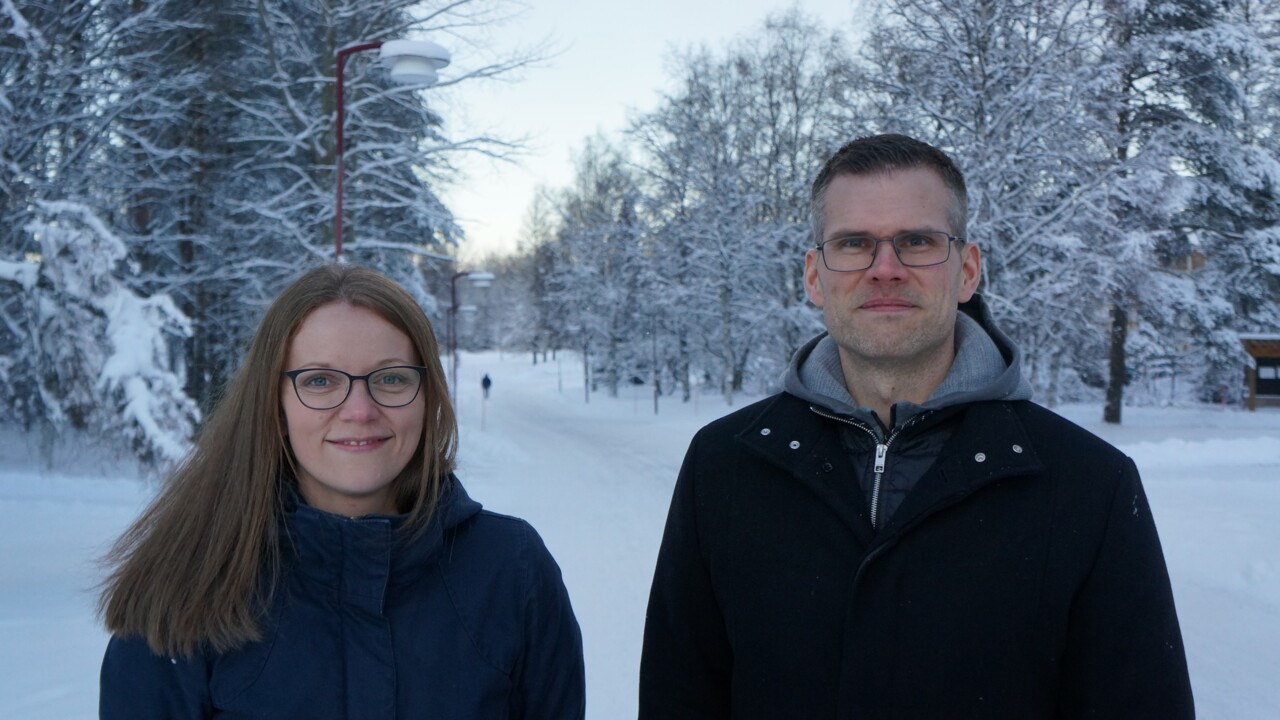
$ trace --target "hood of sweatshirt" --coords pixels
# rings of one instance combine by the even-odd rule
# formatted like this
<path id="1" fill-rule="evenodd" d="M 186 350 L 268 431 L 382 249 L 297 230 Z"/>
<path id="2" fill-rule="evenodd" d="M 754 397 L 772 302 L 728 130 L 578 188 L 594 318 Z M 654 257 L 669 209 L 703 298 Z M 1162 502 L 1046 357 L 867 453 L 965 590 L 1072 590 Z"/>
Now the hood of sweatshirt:
<path id="1" fill-rule="evenodd" d="M 970 301 L 960 305 L 956 320 L 955 357 L 948 373 L 931 395 L 921 404 L 902 401 L 892 405 L 892 423 L 898 427 L 922 412 L 988 400 L 1022 400 L 1031 398 L 1031 388 L 1021 373 L 1021 353 L 1008 337 L 997 328 L 981 296 L 976 293 Z M 882 427 L 871 408 L 856 405 L 846 386 L 835 341 L 825 331 L 808 342 L 796 352 L 784 377 L 784 390 L 833 414 L 851 418 L 875 429 Z"/>

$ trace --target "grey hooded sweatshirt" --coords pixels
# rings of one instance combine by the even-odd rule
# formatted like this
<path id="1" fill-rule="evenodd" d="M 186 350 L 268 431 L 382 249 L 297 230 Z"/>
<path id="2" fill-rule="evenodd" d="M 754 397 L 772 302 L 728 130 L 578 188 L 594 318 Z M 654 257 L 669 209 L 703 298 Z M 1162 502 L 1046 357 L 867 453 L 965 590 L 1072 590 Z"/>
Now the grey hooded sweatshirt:
<path id="1" fill-rule="evenodd" d="M 955 357 L 948 374 L 924 403 L 898 402 L 891 407 L 890 427 L 886 428 L 870 408 L 856 405 L 846 386 L 836 343 L 827 333 L 820 334 L 797 351 L 784 378 L 784 390 L 808 402 L 812 411 L 840 424 L 842 440 L 859 475 L 858 480 L 866 498 L 873 527 L 882 527 L 935 460 L 958 422 L 958 411 L 971 402 L 999 400 L 1023 400 L 1031 398 L 1030 386 L 1021 375 L 1021 353 L 995 325 L 981 297 L 976 293 L 970 301 L 961 305 L 956 322 Z"/>

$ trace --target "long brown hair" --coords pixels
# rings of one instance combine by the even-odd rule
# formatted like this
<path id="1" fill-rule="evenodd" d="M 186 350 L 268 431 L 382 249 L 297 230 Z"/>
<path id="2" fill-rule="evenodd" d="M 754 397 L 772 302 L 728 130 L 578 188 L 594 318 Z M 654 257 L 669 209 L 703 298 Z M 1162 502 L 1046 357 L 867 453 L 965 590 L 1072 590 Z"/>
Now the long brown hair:
<path id="1" fill-rule="evenodd" d="M 425 416 L 423 435 L 414 456 L 392 486 L 399 511 L 408 515 L 406 528 L 422 528 L 433 513 L 442 492 L 442 482 L 455 468 L 457 428 L 433 331 L 422 309 L 402 287 L 371 269 L 335 263 L 310 270 L 286 288 L 266 312 L 243 363 L 207 421 L 189 456 L 170 474 L 154 500 L 103 559 L 110 571 L 103 583 L 97 609 L 111 633 L 143 636 L 156 653 L 188 656 L 201 644 L 221 653 L 261 638 L 259 621 L 273 591 L 280 566 L 279 521 L 282 510 L 282 483 L 293 477 L 294 460 L 284 438 L 280 393 L 289 345 L 300 324 L 314 309 L 338 301 L 371 310 L 409 336 L 427 373 L 424 384 Z"/>

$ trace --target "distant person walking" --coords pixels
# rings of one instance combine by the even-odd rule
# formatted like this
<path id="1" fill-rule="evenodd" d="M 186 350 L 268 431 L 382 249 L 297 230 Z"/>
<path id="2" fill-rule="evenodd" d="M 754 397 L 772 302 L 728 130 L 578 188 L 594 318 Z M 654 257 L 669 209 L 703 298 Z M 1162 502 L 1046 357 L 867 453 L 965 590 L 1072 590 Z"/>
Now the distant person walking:
<path id="1" fill-rule="evenodd" d="M 492 385 L 492 381 L 489 375 L 486 373 L 483 377 L 481 383 L 482 386 L 484 399 L 489 399 L 490 389 Z"/>

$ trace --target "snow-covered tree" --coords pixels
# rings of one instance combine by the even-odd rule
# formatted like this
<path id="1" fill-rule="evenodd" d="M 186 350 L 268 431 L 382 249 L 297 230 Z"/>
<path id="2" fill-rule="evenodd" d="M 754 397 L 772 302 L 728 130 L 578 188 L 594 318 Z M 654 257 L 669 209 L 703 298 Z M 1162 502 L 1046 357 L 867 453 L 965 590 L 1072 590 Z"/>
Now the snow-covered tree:
<path id="1" fill-rule="evenodd" d="M 1233 332 L 1274 332 L 1280 313 L 1280 3 L 1275 0 L 1237 0 L 1224 4 L 1219 43 L 1234 61 L 1227 68 L 1229 78 L 1239 92 L 1222 121 L 1214 121 L 1214 133 L 1203 139 L 1205 156 L 1195 167 L 1202 181 L 1190 210 L 1180 219 L 1189 255 L 1204 263 L 1194 271 L 1203 276 L 1199 285 L 1216 288 L 1229 305 L 1227 322 L 1212 331 L 1220 336 L 1208 346 L 1214 354 L 1202 382 L 1201 397 L 1226 396 L 1233 400 L 1239 393 L 1242 358 Z"/>
<path id="2" fill-rule="evenodd" d="M 969 238 L 982 247 L 984 263 L 983 290 L 1001 323 L 1024 346 L 1032 381 L 1055 402 L 1064 361 L 1069 369 L 1078 334 L 1090 321 L 1089 309 L 1095 301 L 1096 243 L 1082 231 L 1079 217 L 1089 209 L 1083 191 L 1096 181 L 1088 135 L 1081 128 L 1079 108 L 1089 103 L 1090 45 L 1098 24 L 1085 3 L 1056 0 L 956 0 L 891 0 L 877 4 L 876 21 L 863 50 L 856 82 L 867 90 L 854 96 L 855 111 L 873 120 L 878 130 L 903 132 L 929 140 L 949 151 L 966 174 L 970 200 Z"/>
<path id="3" fill-rule="evenodd" d="M 354 55 L 347 69 L 347 251 L 352 260 L 377 266 L 406 285 L 435 319 L 442 320 L 434 294 L 448 288 L 448 257 L 460 234 L 436 191 L 453 177 L 450 154 L 471 151 L 502 154 L 509 145 L 489 137 L 446 132 L 440 101 L 456 86 L 519 68 L 533 55 L 521 50 L 490 53 L 476 39 L 483 26 L 508 14 L 504 0 L 336 0 L 324 3 L 242 0 L 193 4 L 179 0 L 132 2 L 0 0 L 0 258 L 9 278 L 27 278 L 27 266 L 49 261 L 34 233 L 49 221 L 41 207 L 79 206 L 126 249 L 112 276 L 138 298 L 170 298 L 191 329 L 169 340 L 170 366 L 190 397 L 207 407 L 233 372 L 264 305 L 302 268 L 329 259 L 333 248 L 335 94 L 334 65 L 336 50 L 358 42 L 443 35 L 455 49 L 454 66 L 432 92 L 390 84 L 374 52 Z M 26 355 L 34 351 L 32 318 L 22 293 L 0 294 L 0 366 L 17 388 L 39 387 Z M 19 389 L 0 392 L 11 419 L 31 424 L 56 415 Z M 75 304 L 74 295 L 60 298 L 48 291 L 45 302 Z"/>
<path id="4" fill-rule="evenodd" d="M 48 253 L 78 254 L 77 241 L 108 247 L 93 258 L 96 275 L 59 270 L 59 277 L 68 282 L 93 278 L 96 288 L 44 282 L 34 286 L 40 301 L 34 306 L 27 292 L 6 293 L 0 303 L 4 330 L 0 344 L 13 384 L 2 394 L 11 420 L 50 431 L 67 425 L 98 433 L 117 432 L 119 423 L 85 405 L 86 400 L 108 400 L 108 391 L 137 398 L 122 406 L 134 428 L 125 432 L 133 447 L 150 461 L 169 460 L 187 432 L 180 419 L 190 416 L 185 395 L 166 386 L 168 379 L 140 375 L 134 382 L 112 372 L 122 372 L 121 353 L 115 353 L 100 387 L 82 382 L 71 388 L 49 383 L 59 376 L 39 359 L 68 353 L 69 372 L 96 371 L 93 349 L 55 348 L 56 343 L 74 343 L 75 334 L 47 330 L 62 321 L 92 334 L 93 325 L 79 315 L 104 312 L 103 307 L 75 293 L 88 293 L 127 312 L 133 301 L 155 303 L 133 317 L 152 316 L 157 326 L 175 330 L 160 317 L 170 307 L 162 288 L 165 269 L 153 261 L 182 215 L 182 203 L 159 203 L 156 193 L 181 187 L 195 159 L 164 126 L 171 127 L 199 84 L 199 72 L 181 63 L 169 65 L 185 31 L 199 23 L 187 16 L 174 21 L 176 2 L 126 3 L 79 2 L 51 3 L 10 0 L 0 15 L 0 75 L 4 80 L 0 142 L 0 253 L 8 260 L 53 270 Z M 119 261 L 121 251 L 131 258 L 135 271 L 112 276 L 119 287 L 114 295 L 105 296 L 107 266 Z M 180 348 L 164 343 L 162 366 L 182 371 Z M 156 418 L 172 423 L 169 436 L 149 422 Z M 68 319 L 50 320 L 54 310 L 66 306 Z M 70 222 L 85 231 L 59 231 Z"/>
<path id="5" fill-rule="evenodd" d="M 559 257 L 552 280 L 557 305 L 566 312 L 559 322 L 565 334 L 574 335 L 584 352 L 584 360 L 594 370 L 593 378 L 603 383 L 611 396 L 617 395 L 620 382 L 636 370 L 634 356 L 627 348 L 635 330 L 638 256 L 643 229 L 637 216 L 639 190 L 622 154 L 600 137 L 588 142 L 578 157 L 575 185 L 563 192 L 558 201 L 557 250 Z"/>
<path id="6" fill-rule="evenodd" d="M 12 273 L 5 279 L 20 286 L 27 317 L 24 361 L 34 370 L 33 395 L 24 400 L 35 403 L 46 433 L 68 427 L 92 432 L 99 437 L 121 440 L 147 464 L 175 463 L 186 454 L 200 413 L 171 366 L 170 343 L 190 333 L 190 323 L 167 295 L 139 296 L 119 278 L 137 271 L 127 266 L 127 246 L 88 207 L 72 202 L 40 202 L 36 219 L 26 229 L 40 245 L 39 273 Z"/>
<path id="7" fill-rule="evenodd" d="M 1190 228 L 1199 227 L 1204 241 L 1231 229 L 1249 210 L 1238 205 L 1250 181 L 1247 154 L 1235 131 L 1241 117 L 1241 90 L 1232 72 L 1241 59 L 1240 36 L 1219 3 L 1205 0 L 1154 0 L 1147 2 L 1107 2 L 1101 8 L 1107 32 L 1098 36 L 1101 89 L 1092 107 L 1104 144 L 1111 148 L 1109 180 L 1103 186 L 1100 220 L 1112 228 L 1099 235 L 1120 259 L 1098 278 L 1110 294 L 1106 421 L 1120 422 L 1124 385 L 1143 369 L 1145 357 L 1130 358 L 1126 341 L 1130 327 L 1151 326 L 1147 353 L 1169 354 L 1171 341 L 1193 340 L 1219 376 L 1231 361 L 1243 361 L 1234 339 L 1211 331 L 1232 321 L 1228 290 L 1214 282 L 1212 272 L 1189 276 L 1189 283 L 1169 279 L 1180 258 L 1189 263 L 1197 249 Z M 1183 332 L 1169 322 L 1170 315 L 1179 318 Z"/>
<path id="8" fill-rule="evenodd" d="M 760 32 L 734 43 L 723 53 L 689 52 L 680 59 L 676 88 L 655 111 L 639 119 L 629 135 L 639 144 L 638 161 L 646 196 L 645 212 L 652 227 L 653 297 L 666 311 L 650 323 L 667 333 L 661 340 L 687 399 L 692 372 L 709 376 L 729 401 L 750 376 L 760 380 L 759 390 L 775 379 L 793 350 L 816 330 L 815 314 L 804 304 L 802 252 L 809 243 L 808 185 L 822 158 L 844 139 L 852 126 L 835 115 L 848 69 L 843 40 L 794 11 L 768 19 Z"/>
<path id="9" fill-rule="evenodd" d="M 1117 422 L 1125 384 L 1188 354 L 1210 362 L 1201 382 L 1237 366 L 1241 358 L 1228 334 L 1212 331 L 1232 322 L 1230 291 L 1211 272 L 1188 271 L 1188 264 L 1259 268 L 1253 260 L 1231 261 L 1239 253 L 1220 241 L 1243 234 L 1242 224 L 1264 227 L 1270 158 L 1240 141 L 1241 92 L 1232 70 L 1256 43 L 1213 2 L 1136 2 L 886 0 L 875 5 L 879 11 L 865 47 L 860 84 L 871 90 L 852 99 L 881 129 L 905 131 L 935 141 L 956 156 L 970 181 L 971 234 L 985 252 L 984 288 L 996 312 L 1027 352 L 1033 381 L 1055 401 L 1061 375 L 1108 388 L 1107 418 Z"/>

